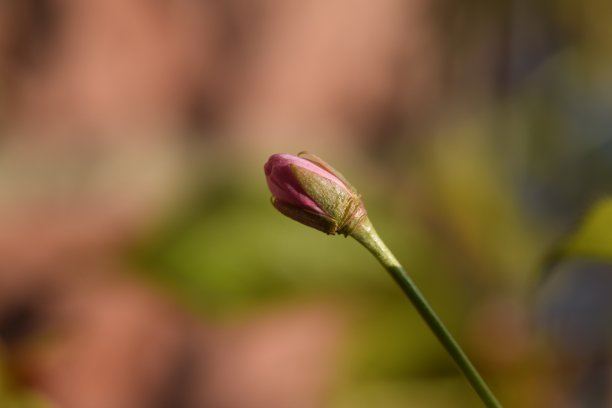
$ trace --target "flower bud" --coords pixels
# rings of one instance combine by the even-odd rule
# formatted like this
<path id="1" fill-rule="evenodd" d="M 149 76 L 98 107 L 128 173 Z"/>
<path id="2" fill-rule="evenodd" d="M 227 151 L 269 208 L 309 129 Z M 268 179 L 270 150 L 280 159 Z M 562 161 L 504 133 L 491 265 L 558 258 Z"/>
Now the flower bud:
<path id="1" fill-rule="evenodd" d="M 354 188 L 346 181 L 342 175 L 320 159 L 306 152 L 302 152 L 297 156 L 286 154 L 276 154 L 271 156 L 264 167 L 268 186 L 272 194 L 272 204 L 283 214 L 301 223 L 332 235 L 338 233 L 346 235 L 350 234 L 358 223 L 367 215 L 361 199 Z"/>

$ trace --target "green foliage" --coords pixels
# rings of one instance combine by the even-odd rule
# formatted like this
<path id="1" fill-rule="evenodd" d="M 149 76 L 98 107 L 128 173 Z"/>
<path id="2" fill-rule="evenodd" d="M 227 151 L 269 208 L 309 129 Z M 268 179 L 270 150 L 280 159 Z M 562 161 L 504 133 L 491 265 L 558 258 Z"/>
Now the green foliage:
<path id="1" fill-rule="evenodd" d="M 562 247 L 562 252 L 564 256 L 571 257 L 581 257 L 607 260 L 612 261 L 612 198 L 606 198 L 597 202 L 586 214 L 574 232 Z"/>

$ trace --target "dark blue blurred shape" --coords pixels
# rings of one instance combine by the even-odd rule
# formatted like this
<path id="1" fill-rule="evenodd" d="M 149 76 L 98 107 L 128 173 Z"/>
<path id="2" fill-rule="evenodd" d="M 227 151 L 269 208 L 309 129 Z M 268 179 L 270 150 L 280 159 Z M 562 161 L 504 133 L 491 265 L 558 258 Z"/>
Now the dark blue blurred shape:
<path id="1" fill-rule="evenodd" d="M 545 332 L 559 354 L 560 359 L 570 362 L 577 375 L 573 398 L 582 407 L 606 407 L 607 391 L 610 383 L 612 334 L 612 263 L 585 259 L 569 259 L 554 266 L 547 276 L 539 289 L 537 304 L 537 324 Z"/>
<path id="2" fill-rule="evenodd" d="M 555 344 L 567 352 L 575 355 L 590 354 L 606 348 L 610 343 L 612 332 L 612 263 L 594 261 L 590 260 L 568 260 L 555 266 L 540 289 L 539 298 L 537 307 L 539 324 L 549 333 Z"/>

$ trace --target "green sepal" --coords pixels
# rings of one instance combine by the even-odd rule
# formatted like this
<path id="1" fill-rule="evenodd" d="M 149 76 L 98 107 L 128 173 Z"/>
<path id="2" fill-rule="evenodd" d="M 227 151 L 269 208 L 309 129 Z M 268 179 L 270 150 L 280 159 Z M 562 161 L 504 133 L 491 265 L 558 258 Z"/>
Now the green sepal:
<path id="1" fill-rule="evenodd" d="M 298 157 L 302 158 L 312 163 L 326 171 L 332 174 L 345 184 L 345 186 L 355 194 L 358 194 L 356 189 L 351 184 L 344 176 L 330 165 L 317 156 L 307 151 L 303 151 L 298 153 Z"/>
<path id="2" fill-rule="evenodd" d="M 342 185 L 318 174 L 299 166 L 294 165 L 290 165 L 290 169 L 305 192 L 318 206 L 325 214 L 339 224 L 345 219 L 347 210 L 356 195 L 348 190 Z"/>
<path id="3" fill-rule="evenodd" d="M 272 205 L 280 212 L 284 215 L 296 221 L 331 235 L 336 234 L 338 224 L 330 217 L 304 208 L 291 205 L 276 199 L 272 198 Z"/>

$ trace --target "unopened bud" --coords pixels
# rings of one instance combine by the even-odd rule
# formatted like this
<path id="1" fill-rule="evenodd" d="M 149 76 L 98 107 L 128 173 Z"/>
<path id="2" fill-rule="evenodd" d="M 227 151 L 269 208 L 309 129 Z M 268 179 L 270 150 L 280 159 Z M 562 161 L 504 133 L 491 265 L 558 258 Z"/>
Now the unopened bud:
<path id="1" fill-rule="evenodd" d="M 338 234 L 349 235 L 360 222 L 366 218 L 366 212 L 361 198 L 354 188 L 347 182 L 341 174 L 317 157 L 303 151 L 297 156 L 286 154 L 278 154 L 272 155 L 264 166 L 267 182 L 272 195 L 272 204 L 283 214 L 299 222 L 329 234 Z"/>

